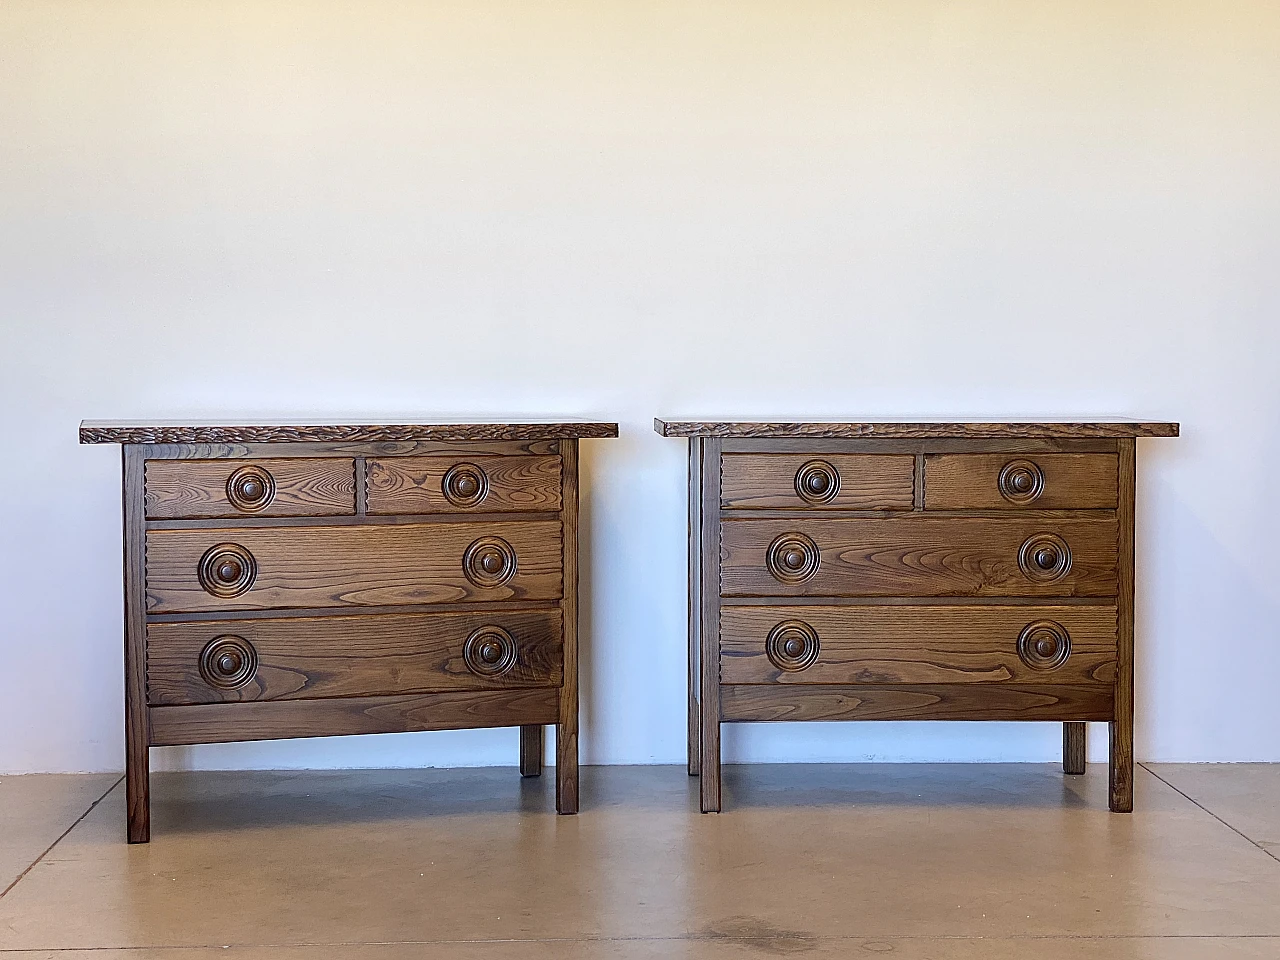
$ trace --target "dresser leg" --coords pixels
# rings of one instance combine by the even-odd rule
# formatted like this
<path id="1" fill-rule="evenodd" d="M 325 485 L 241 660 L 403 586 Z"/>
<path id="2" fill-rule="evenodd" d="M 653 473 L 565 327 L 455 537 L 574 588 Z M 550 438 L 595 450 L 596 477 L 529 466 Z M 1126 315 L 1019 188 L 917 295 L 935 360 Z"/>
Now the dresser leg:
<path id="1" fill-rule="evenodd" d="M 1086 762 L 1087 742 L 1086 738 L 1087 724 L 1083 722 L 1063 722 L 1063 769 L 1065 774 L 1080 775 L 1086 772 Z"/>
<path id="2" fill-rule="evenodd" d="M 127 839 L 129 843 L 148 843 L 150 838 L 149 779 L 149 762 L 147 746 L 143 745 L 138 749 L 134 749 L 134 744 L 128 744 L 126 763 Z"/>
<path id="3" fill-rule="evenodd" d="M 691 688 L 689 692 L 689 698 L 687 760 L 688 772 L 689 776 L 698 777 L 701 772 L 701 752 L 700 709 L 695 690 Z"/>
<path id="4" fill-rule="evenodd" d="M 579 808 L 579 787 L 578 754 L 576 723 L 571 726 L 563 723 L 557 725 L 556 803 L 558 813 L 566 815 L 577 813 Z"/>
<path id="5" fill-rule="evenodd" d="M 708 722 L 704 719 L 701 742 L 700 804 L 702 813 L 721 812 L 721 769 L 720 746 L 720 722 Z"/>
<path id="6" fill-rule="evenodd" d="M 544 727 L 540 725 L 522 725 L 520 729 L 520 772 L 523 777 L 536 777 L 541 775 L 544 750 Z"/>
<path id="7" fill-rule="evenodd" d="M 1133 808 L 1133 777 L 1134 769 L 1132 716 L 1109 723 L 1110 741 L 1109 772 L 1109 807 L 1112 812 L 1131 813 Z"/>

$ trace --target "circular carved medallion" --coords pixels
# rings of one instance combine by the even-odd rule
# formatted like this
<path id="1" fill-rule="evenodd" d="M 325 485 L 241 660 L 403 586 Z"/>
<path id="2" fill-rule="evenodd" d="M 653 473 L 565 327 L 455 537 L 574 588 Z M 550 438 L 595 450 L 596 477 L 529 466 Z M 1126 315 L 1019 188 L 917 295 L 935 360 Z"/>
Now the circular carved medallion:
<path id="1" fill-rule="evenodd" d="M 276 492 L 275 481 L 270 472 L 256 464 L 248 464 L 235 470 L 228 479 L 226 487 L 227 500 L 238 510 L 251 513 L 261 511 L 271 504 Z"/>
<path id="2" fill-rule="evenodd" d="M 256 560 L 247 548 L 235 543 L 220 543 L 207 550 L 199 562 L 197 572 L 198 581 L 204 590 L 213 596 L 227 598 L 238 596 L 248 591 L 256 579 Z"/>
<path id="3" fill-rule="evenodd" d="M 202 650 L 199 662 L 199 670 L 202 678 L 211 686 L 223 689 L 235 689 L 243 686 L 253 679 L 257 669 L 257 653 L 252 644 L 244 638 L 232 634 L 213 638 Z"/>
<path id="4" fill-rule="evenodd" d="M 488 494 L 488 479 L 486 474 L 478 465 L 464 462 L 453 465 L 445 474 L 442 481 L 442 492 L 449 502 L 460 507 L 470 507 L 480 504 Z"/>
<path id="5" fill-rule="evenodd" d="M 1018 652 L 1020 657 L 1027 666 L 1037 671 L 1048 671 L 1056 669 L 1066 662 L 1070 654 L 1071 643 L 1069 634 L 1065 627 L 1055 621 L 1049 620 L 1040 620 L 1026 626 L 1018 638 Z"/>
<path id="6" fill-rule="evenodd" d="M 512 578 L 516 571 L 517 559 L 514 549 L 507 541 L 498 537 L 483 537 L 473 542 L 464 553 L 463 562 L 463 571 L 468 580 L 480 587 L 495 587 L 500 586 Z"/>
<path id="7" fill-rule="evenodd" d="M 473 674 L 486 678 L 493 678 L 505 674 L 514 667 L 517 657 L 517 648 L 512 636 L 504 629 L 498 626 L 490 625 L 478 628 L 466 640 L 463 653 L 464 663 Z"/>
<path id="8" fill-rule="evenodd" d="M 1009 502 L 1021 505 L 1031 503 L 1040 497 L 1044 488 L 1044 477 L 1041 468 L 1031 460 L 1017 459 L 1009 462 L 1002 469 L 998 478 L 998 489 L 1002 496 Z"/>
<path id="9" fill-rule="evenodd" d="M 781 534 L 769 546 L 766 556 L 766 566 L 772 576 L 780 582 L 788 584 L 800 584 L 810 579 L 818 571 L 820 564 L 820 551 L 815 542 L 805 534 L 797 532 Z"/>
<path id="10" fill-rule="evenodd" d="M 820 639 L 815 629 L 805 621 L 796 619 L 780 622 L 770 630 L 766 640 L 766 653 L 773 665 L 782 671 L 795 672 L 806 669 L 816 661 L 820 651 Z"/>
<path id="11" fill-rule="evenodd" d="M 1065 576 L 1071 570 L 1072 558 L 1070 548 L 1062 538 L 1052 533 L 1041 533 L 1028 538 L 1021 547 L 1018 558 L 1019 567 L 1025 576 L 1032 580 L 1043 582 L 1053 582 Z"/>
<path id="12" fill-rule="evenodd" d="M 829 502 L 838 495 L 840 486 L 840 477 L 836 467 L 826 460 L 815 459 L 807 462 L 800 467 L 796 474 L 794 484 L 797 495 L 807 502 L 817 504 Z"/>

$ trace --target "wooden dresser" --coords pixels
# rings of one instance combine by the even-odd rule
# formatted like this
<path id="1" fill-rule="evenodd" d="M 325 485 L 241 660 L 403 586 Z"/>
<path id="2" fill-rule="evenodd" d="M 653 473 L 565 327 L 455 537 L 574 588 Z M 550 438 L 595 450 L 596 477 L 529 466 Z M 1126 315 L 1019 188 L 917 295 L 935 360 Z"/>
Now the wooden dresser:
<path id="1" fill-rule="evenodd" d="M 827 720 L 1031 720 L 1064 722 L 1064 770 L 1084 773 L 1086 720 L 1110 723 L 1110 808 L 1121 813 L 1132 809 L 1135 438 L 1178 436 L 1177 423 L 830 423 L 656 422 L 659 434 L 689 438 L 690 615 L 689 773 L 699 776 L 703 812 L 721 809 L 720 724 L 724 722 Z"/>
<path id="2" fill-rule="evenodd" d="M 577 715 L 578 439 L 617 436 L 614 423 L 266 424 L 235 425 L 84 422 L 81 443 L 118 443 L 123 449 L 125 688 L 128 840 L 149 840 L 148 747 L 154 746 L 333 735 L 510 726 L 520 726 L 520 770 L 527 776 L 541 773 L 544 724 L 557 724 L 556 796 L 559 813 L 578 809 Z"/>

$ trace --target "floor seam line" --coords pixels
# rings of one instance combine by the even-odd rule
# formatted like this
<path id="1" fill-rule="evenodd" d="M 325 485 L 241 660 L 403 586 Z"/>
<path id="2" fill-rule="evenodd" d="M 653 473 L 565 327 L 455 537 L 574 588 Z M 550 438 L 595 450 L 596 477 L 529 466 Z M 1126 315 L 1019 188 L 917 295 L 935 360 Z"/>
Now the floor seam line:
<path id="1" fill-rule="evenodd" d="M 125 775 L 121 774 L 119 778 L 110 785 L 103 794 L 93 801 L 83 813 L 69 826 L 31 863 L 0 893 L 1 899 L 11 891 L 78 825 L 91 813 L 102 800 L 124 781 Z"/>
<path id="2" fill-rule="evenodd" d="M 1142 768 L 1175 791 L 1201 810 L 1234 832 L 1273 860 L 1280 862 L 1280 858 L 1275 855 L 1269 850 L 1196 800 L 1184 792 L 1172 783 L 1161 776 L 1144 763 L 1138 763 Z"/>

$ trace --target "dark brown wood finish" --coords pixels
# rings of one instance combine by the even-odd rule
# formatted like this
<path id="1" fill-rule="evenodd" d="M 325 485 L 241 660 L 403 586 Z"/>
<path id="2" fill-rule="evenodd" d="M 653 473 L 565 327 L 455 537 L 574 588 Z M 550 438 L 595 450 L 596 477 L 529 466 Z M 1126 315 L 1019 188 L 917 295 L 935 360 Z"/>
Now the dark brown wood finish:
<path id="1" fill-rule="evenodd" d="M 368 513 L 373 514 L 425 514 L 439 512 L 559 511 L 561 506 L 561 462 L 559 457 L 544 456 L 468 457 L 437 457 L 372 458 L 368 462 Z"/>
<path id="2" fill-rule="evenodd" d="M 85 423 L 83 442 L 123 442 L 126 724 L 128 836 L 132 843 L 149 840 L 148 746 L 495 726 L 519 726 L 521 774 L 541 773 L 545 724 L 557 724 L 557 810 L 578 811 L 577 654 L 578 437 L 616 436 L 616 424 L 219 425 Z"/>
<path id="3" fill-rule="evenodd" d="M 1116 669 L 1117 610 L 1112 606 L 932 607 L 850 606 L 764 607 L 723 607 L 721 622 L 721 682 L 728 684 L 770 683 L 799 684 L 868 684 L 1006 683 L 1016 685 L 1114 683 Z M 1022 654 L 1019 641 L 1029 628 L 1043 621 L 1059 625 L 1069 634 L 1069 653 L 1060 665 L 1047 669 Z M 813 638 L 812 662 L 805 663 L 805 634 Z M 790 656 L 786 644 L 793 644 L 794 656 Z"/>
<path id="4" fill-rule="evenodd" d="M 702 810 L 720 810 L 719 731 L 720 722 L 832 720 L 1018 720 L 1062 722 L 1064 772 L 1084 772 L 1086 722 L 1108 720 L 1111 728 L 1110 806 L 1119 812 L 1132 809 L 1133 455 L 1136 437 L 1178 435 L 1178 424 L 1115 420 L 1083 423 L 804 423 L 654 422 L 660 434 L 690 437 L 690 643 L 690 750 L 697 748 Z M 856 497 L 846 497 L 847 478 L 860 472 L 857 464 L 897 467 L 891 479 L 882 474 Z"/>
<path id="5" fill-rule="evenodd" d="M 701 483 L 699 516 L 701 521 L 700 570 L 700 595 L 702 602 L 699 627 L 700 781 L 700 805 L 702 812 L 720 812 L 722 803 L 720 732 L 721 710 L 720 655 L 720 629 L 718 604 L 713 600 L 719 596 L 721 545 L 720 500 L 721 478 L 721 440 L 714 438 L 700 438 L 701 456 L 700 477 Z"/>
<path id="6" fill-rule="evenodd" d="M 1087 749 L 1086 737 L 1087 733 L 1087 723 L 1071 721 L 1063 723 L 1063 766 L 1065 774 L 1082 775 L 1086 772 Z"/>
<path id="7" fill-rule="evenodd" d="M 1001 509 L 1006 510 L 1077 509 L 1115 509 L 1117 505 L 1117 481 L 1118 457 L 1107 454 L 1024 454 L 1012 452 L 989 454 L 935 454 L 925 458 L 924 505 L 926 509 Z"/>
<path id="8" fill-rule="evenodd" d="M 1115 709 L 1109 725 L 1109 804 L 1112 811 L 1129 813 L 1133 807 L 1134 656 L 1135 530 L 1136 460 L 1136 444 L 1132 440 L 1121 443 L 1119 463 L 1118 555 L 1119 591 L 1117 600 L 1119 612 L 1118 663 L 1114 689 Z"/>
<path id="9" fill-rule="evenodd" d="M 151 734 L 146 695 L 146 604 L 145 600 L 144 449 L 126 444 L 122 449 L 122 460 L 124 583 L 124 682 L 127 838 L 129 843 L 147 843 L 150 838 L 149 794 L 149 746 Z"/>
<path id="10" fill-rule="evenodd" d="M 210 444 L 336 442 L 362 444 L 399 443 L 421 441 L 498 441 L 617 437 L 617 423 L 563 421 L 510 423 L 494 422 L 451 422 L 395 424 L 356 422 L 342 424 L 306 422 L 244 422 L 237 424 L 206 422 L 154 421 L 86 421 L 81 422 L 79 437 L 81 443 L 158 444 Z"/>
<path id="11" fill-rule="evenodd" d="M 248 621 L 203 621 L 151 624 L 148 629 L 147 686 L 149 704 L 158 705 L 335 697 L 439 691 L 560 685 L 562 674 L 560 609 L 510 612 L 500 608 L 492 611 L 438 614 L 385 614 L 365 616 L 261 619 Z M 220 676 L 217 664 L 202 663 L 202 653 L 220 638 L 234 638 L 253 660 L 253 669 L 233 677 Z M 495 670 L 486 667 L 479 648 L 498 657 Z M 502 633 L 511 639 L 510 658 L 503 658 Z"/>
<path id="12" fill-rule="evenodd" d="M 563 464 L 562 476 L 563 560 L 564 584 L 561 606 L 563 621 L 563 651 L 564 673 L 559 692 L 557 731 L 556 805 L 558 813 L 564 815 L 576 814 L 579 810 L 578 729 L 579 703 L 578 676 L 579 596 L 578 590 L 579 512 L 579 453 L 577 439 L 567 439 L 561 445 Z"/>
<path id="13" fill-rule="evenodd" d="M 1004 422 L 950 421 L 812 421 L 802 422 L 780 421 L 751 422 L 735 421 L 695 421 L 654 419 L 656 433 L 669 437 L 774 438 L 893 438 L 903 439 L 1054 438 L 1107 438 L 1176 437 L 1180 426 L 1176 423 L 1127 420 Z"/>
<path id="14" fill-rule="evenodd" d="M 521 690 L 428 693 L 412 695 L 232 703 L 156 707 L 151 709 L 152 745 L 175 745 L 220 742 L 531 725 L 555 722 L 558 710 L 558 691 L 552 687 Z"/>
<path id="15" fill-rule="evenodd" d="M 154 613 L 302 607 L 345 607 L 413 603 L 509 600 L 560 600 L 562 588 L 561 523 L 530 520 L 526 522 L 427 523 L 390 526 L 328 526 L 151 530 L 146 534 L 148 610 Z M 212 593 L 207 585 L 220 568 L 201 580 L 201 562 L 223 543 L 239 548 L 247 558 L 235 561 L 254 573 L 235 580 L 227 591 Z M 493 576 L 482 571 L 482 564 L 494 563 Z M 245 578 L 249 586 L 236 593 Z"/>
<path id="16" fill-rule="evenodd" d="M 248 517 L 331 516 L 355 513 L 355 478 L 353 461 L 338 458 L 292 459 L 257 460 L 247 463 L 225 460 L 178 461 L 174 460 L 149 460 L 145 467 L 146 515 L 149 520 Z"/>

